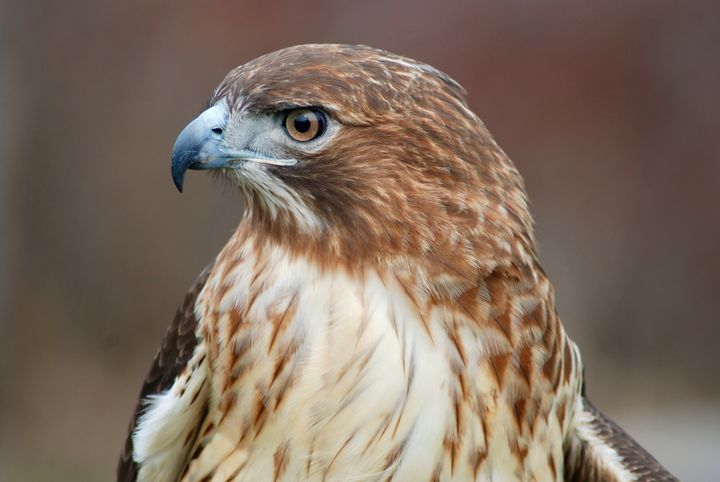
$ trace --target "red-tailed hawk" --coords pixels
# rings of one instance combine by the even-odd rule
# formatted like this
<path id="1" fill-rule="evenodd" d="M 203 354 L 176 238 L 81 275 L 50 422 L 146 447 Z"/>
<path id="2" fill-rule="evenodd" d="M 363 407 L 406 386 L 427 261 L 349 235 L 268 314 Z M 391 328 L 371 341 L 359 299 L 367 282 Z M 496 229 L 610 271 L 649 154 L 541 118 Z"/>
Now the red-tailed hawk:
<path id="1" fill-rule="evenodd" d="M 365 46 L 305 45 L 270 53 L 231 71 L 213 94 L 209 107 L 180 133 L 172 154 L 172 176 L 180 190 L 187 169 L 215 170 L 243 193 L 245 216 L 225 247 L 187 295 L 166 336 L 143 389 L 118 470 L 119 481 L 550 481 L 676 480 L 583 396 L 581 356 L 556 315 L 553 289 L 537 259 L 531 219 L 521 176 L 468 105 L 461 86 L 431 66 Z"/>

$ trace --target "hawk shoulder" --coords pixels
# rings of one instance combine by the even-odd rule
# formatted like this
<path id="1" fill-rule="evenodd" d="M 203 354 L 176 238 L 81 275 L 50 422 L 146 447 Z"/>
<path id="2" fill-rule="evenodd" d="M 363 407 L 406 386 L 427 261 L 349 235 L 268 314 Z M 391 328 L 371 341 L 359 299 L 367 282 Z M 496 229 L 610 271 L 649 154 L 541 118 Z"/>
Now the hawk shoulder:
<path id="1" fill-rule="evenodd" d="M 203 357 L 198 352 L 198 340 L 196 334 L 198 322 L 195 312 L 195 303 L 209 276 L 212 266 L 211 264 L 201 274 L 185 296 L 163 338 L 160 346 L 142 387 L 133 417 L 130 423 L 124 447 L 119 460 L 117 470 L 117 482 L 137 482 L 141 469 L 135 457 L 139 425 L 148 424 L 147 417 L 153 409 L 157 410 L 158 401 L 162 399 L 164 393 L 169 393 L 188 367 L 192 359 Z"/>
<path id="2" fill-rule="evenodd" d="M 576 423 L 571 440 L 566 452 L 565 477 L 566 482 L 609 482 L 640 481 L 677 482 L 678 480 L 621 428 L 596 408 L 584 395 L 578 402 L 580 406 L 576 414 Z"/>

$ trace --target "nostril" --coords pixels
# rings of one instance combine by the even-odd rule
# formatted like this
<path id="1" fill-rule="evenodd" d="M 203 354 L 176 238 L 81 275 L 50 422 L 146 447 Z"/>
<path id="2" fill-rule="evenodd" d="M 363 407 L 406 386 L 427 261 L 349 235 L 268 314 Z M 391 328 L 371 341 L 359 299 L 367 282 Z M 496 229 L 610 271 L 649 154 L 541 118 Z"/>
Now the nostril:
<path id="1" fill-rule="evenodd" d="M 223 133 L 223 129 L 219 127 L 217 127 L 212 129 L 212 132 L 216 134 L 221 134 Z"/>

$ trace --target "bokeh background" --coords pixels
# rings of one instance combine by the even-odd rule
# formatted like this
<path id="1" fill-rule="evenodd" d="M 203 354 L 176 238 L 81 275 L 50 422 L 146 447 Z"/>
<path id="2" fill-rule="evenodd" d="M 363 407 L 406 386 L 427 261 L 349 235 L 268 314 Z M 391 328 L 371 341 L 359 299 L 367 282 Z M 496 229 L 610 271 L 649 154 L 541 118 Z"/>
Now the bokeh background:
<path id="1" fill-rule="evenodd" d="M 213 89 L 230 68 L 271 50 L 298 43 L 321 42 L 366 43 L 428 62 L 452 75 L 468 89 L 469 101 L 525 176 L 536 219 L 541 258 L 556 286 L 561 317 L 584 353 L 590 396 L 684 481 L 717 481 L 720 468 L 720 86 L 720 2 L 656 0 L 585 2 L 555 1 L 283 1 L 31 0 L 0 4 L 0 481 L 110 481 L 137 393 L 164 330 L 188 285 L 225 242 L 242 215 L 238 196 L 201 174 L 190 174 L 183 196 L 174 191 L 169 174 L 169 154 L 177 132 L 201 110 Z"/>

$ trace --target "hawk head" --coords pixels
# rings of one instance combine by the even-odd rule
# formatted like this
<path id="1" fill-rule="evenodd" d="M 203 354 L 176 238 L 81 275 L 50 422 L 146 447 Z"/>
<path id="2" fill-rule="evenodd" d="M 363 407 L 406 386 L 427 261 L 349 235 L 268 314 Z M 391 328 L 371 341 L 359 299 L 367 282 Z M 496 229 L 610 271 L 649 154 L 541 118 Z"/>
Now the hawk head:
<path id="1" fill-rule="evenodd" d="M 483 253 L 490 257 L 510 248 L 506 245 L 519 237 L 532 244 L 531 225 L 522 180 L 510 161 L 494 142 L 484 125 L 467 106 L 462 87 L 445 74 L 428 65 L 366 46 L 330 45 L 301 45 L 270 53 L 232 70 L 213 93 L 209 108 L 189 124 L 178 137 L 172 155 L 172 176 L 181 191 L 186 169 L 214 170 L 238 186 L 244 196 L 247 222 L 257 230 L 295 248 L 365 259 L 401 253 L 423 255 L 440 251 Z"/>

